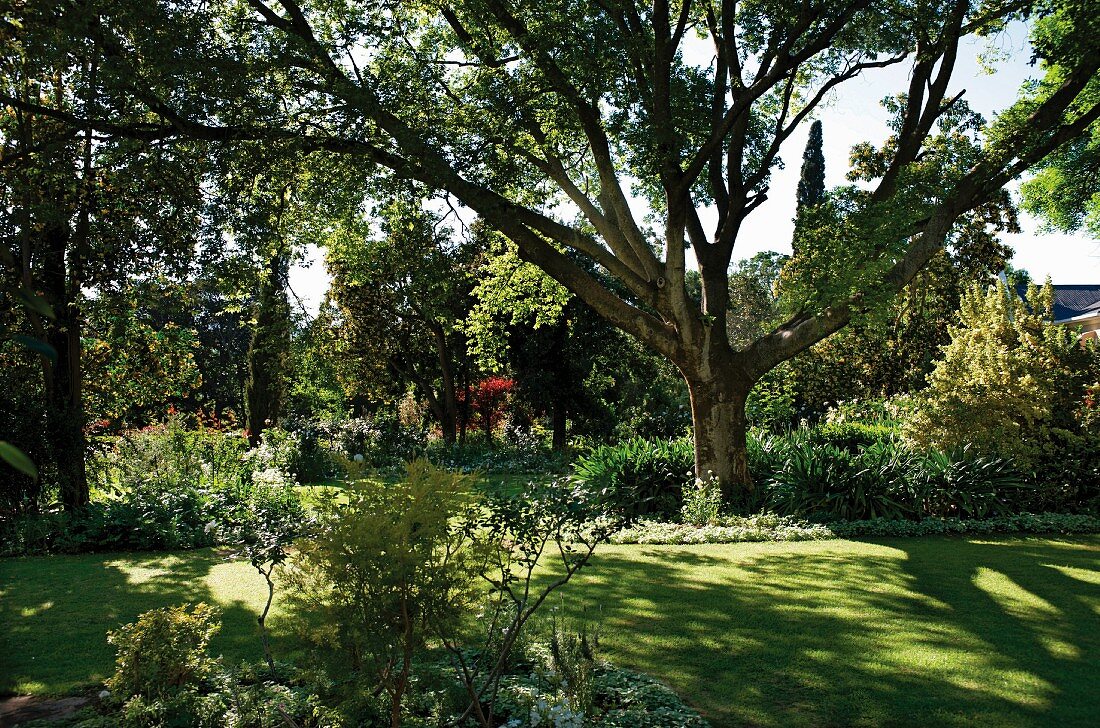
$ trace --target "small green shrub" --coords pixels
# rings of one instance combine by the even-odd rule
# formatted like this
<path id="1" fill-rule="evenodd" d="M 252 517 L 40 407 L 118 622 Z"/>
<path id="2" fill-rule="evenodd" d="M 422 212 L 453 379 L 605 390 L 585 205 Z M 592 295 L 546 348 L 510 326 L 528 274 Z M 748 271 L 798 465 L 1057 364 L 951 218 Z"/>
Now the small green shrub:
<path id="1" fill-rule="evenodd" d="M 109 689 L 122 699 L 132 696 L 157 697 L 170 692 L 177 692 L 185 686 L 199 682 L 209 673 L 215 663 L 206 652 L 210 638 L 219 630 L 219 612 L 211 606 L 200 603 L 190 610 L 186 606 L 166 607 L 145 612 L 136 621 L 108 634 L 108 642 L 117 648 L 116 672 L 106 682 Z"/>
<path id="2" fill-rule="evenodd" d="M 830 530 L 839 538 L 851 538 L 869 536 L 896 537 L 948 534 L 970 535 L 1027 533 L 1032 534 L 1085 534 L 1100 533 L 1100 518 L 1088 515 L 1049 513 L 1022 513 L 1011 515 L 984 519 L 928 518 L 917 521 L 898 521 L 882 519 L 834 523 L 829 525 Z"/>
<path id="3" fill-rule="evenodd" d="M 1024 501 L 1025 510 L 1100 514 L 1100 437 L 1093 433 L 1081 435 L 1059 429 L 1052 429 L 1047 431 L 1030 463 L 1024 470 L 1023 476 L 1030 488 L 1020 494 Z"/>
<path id="4" fill-rule="evenodd" d="M 808 439 L 790 441 L 781 461 L 767 486 L 767 508 L 781 514 L 811 516 L 825 520 L 877 518 L 902 518 L 916 515 L 912 503 L 905 500 L 904 480 L 913 463 L 912 455 L 902 446 L 888 442 L 878 442 L 863 450 L 853 453 L 830 444 L 818 445 Z"/>
<path id="5" fill-rule="evenodd" d="M 1090 511 L 1087 502 L 1097 503 L 1100 489 L 1087 464 L 1065 451 L 1050 467 L 1081 468 L 1081 482 L 1063 482 L 1062 486 L 1039 487 L 1034 474 L 1022 473 L 1010 459 L 965 448 L 944 452 L 935 450 L 919 451 L 893 434 L 892 427 L 843 422 L 798 429 L 782 436 L 751 432 L 748 443 L 749 459 L 760 496 L 754 506 L 782 514 L 823 520 L 916 519 L 928 516 L 980 518 L 1032 510 Z M 1094 467 L 1100 472 L 1100 447 Z"/>
<path id="6" fill-rule="evenodd" d="M 836 421 L 823 424 L 808 430 L 807 435 L 809 441 L 816 445 L 830 445 L 854 454 L 877 444 L 891 441 L 896 436 L 896 431 L 891 427 L 880 424 L 870 424 L 854 421 Z"/>
<path id="7" fill-rule="evenodd" d="M 667 441 L 636 438 L 618 445 L 598 447 L 575 463 L 572 478 L 575 483 L 598 496 L 629 516 L 655 514 L 670 518 L 679 516 L 683 503 L 683 488 L 694 480 L 694 454 L 691 441 L 686 439 Z"/>
<path id="8" fill-rule="evenodd" d="M 680 545 L 704 543 L 720 543 L 822 540 L 836 538 L 829 527 L 771 514 L 762 514 L 748 517 L 728 516 L 711 525 L 697 526 L 686 523 L 670 523 L 646 520 L 641 521 L 612 535 L 610 541 L 617 544 L 671 544 Z"/>
<path id="9" fill-rule="evenodd" d="M 219 543 L 241 543 L 260 517 L 298 523 L 305 521 L 305 511 L 295 490 L 288 485 L 257 478 L 208 488 L 150 480 L 138 482 L 131 488 L 92 502 L 76 515 L 55 511 L 29 515 L 0 524 L 0 554 L 69 553 L 110 550 L 142 551 L 198 548 Z"/>
<path id="10" fill-rule="evenodd" d="M 364 480 L 344 490 L 346 504 L 331 498 L 318 502 L 318 525 L 308 539 L 303 539 L 286 575 L 289 606 L 300 615 L 301 635 L 319 647 L 345 655 L 345 665 L 356 671 L 391 698 L 391 711 L 399 712 L 412 675 L 412 658 L 430 634 L 449 635 L 479 595 L 476 586 L 482 564 L 480 552 L 466 527 L 479 507 L 471 476 L 440 470 L 423 461 L 410 462 L 406 479 L 389 485 Z"/>
<path id="11" fill-rule="evenodd" d="M 681 520 L 685 523 L 698 526 L 714 525 L 718 520 L 722 505 L 722 495 L 718 481 L 714 477 L 706 480 L 697 479 L 693 484 L 685 487 L 683 491 L 683 505 L 681 511 Z"/>

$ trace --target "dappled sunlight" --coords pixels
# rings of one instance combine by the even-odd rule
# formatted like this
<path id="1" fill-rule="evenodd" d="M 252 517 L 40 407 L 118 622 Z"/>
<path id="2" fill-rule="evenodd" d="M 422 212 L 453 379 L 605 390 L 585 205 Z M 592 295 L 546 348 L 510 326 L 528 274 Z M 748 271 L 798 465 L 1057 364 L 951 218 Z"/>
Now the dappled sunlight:
<path id="1" fill-rule="evenodd" d="M 113 668 L 114 651 L 107 642 L 106 635 L 149 609 L 178 604 L 204 602 L 217 606 L 222 612 L 223 627 L 212 643 L 213 652 L 232 655 L 234 659 L 260 659 L 261 649 L 257 635 L 256 616 L 264 598 L 263 580 L 247 562 L 227 562 L 224 556 L 210 549 L 164 554 L 58 556 L 0 561 L 0 581 L 11 587 L 0 602 L 0 621 L 5 649 L 0 651 L 0 692 L 60 692 L 103 681 Z M 277 647 L 285 644 L 284 632 L 275 614 L 272 621 Z"/>
<path id="2" fill-rule="evenodd" d="M 593 567 L 565 589 L 572 609 L 602 605 L 609 658 L 660 677 L 704 711 L 716 725 L 807 726 L 842 724 L 910 724 L 920 716 L 923 725 L 1046 725 L 1054 716 L 1080 717 L 1089 680 L 1085 666 L 1096 660 L 1097 633 L 1083 617 L 1076 583 L 1041 565 L 1054 561 L 1078 568 L 1095 553 L 1087 544 L 1000 539 L 980 543 L 946 538 L 881 543 L 825 542 L 654 547 L 609 547 L 599 550 Z M 1079 660 L 1082 669 L 1065 670 L 1058 662 Z"/>
<path id="3" fill-rule="evenodd" d="M 1095 610 L 1100 604 L 1096 540 L 964 539 L 936 538 L 866 542 L 845 541 L 687 546 L 608 546 L 599 548 L 592 564 L 554 596 L 555 606 L 568 617 L 599 622 L 605 656 L 621 665 L 655 675 L 707 714 L 716 728 L 750 725 L 764 727 L 851 725 L 1058 726 L 1090 725 L 1087 696 L 1098 693 L 1100 639 Z M 232 660 L 260 658 L 256 619 L 266 594 L 263 580 L 248 563 L 208 550 L 165 555 L 55 557 L 0 562 L 6 593 L 0 605 L 10 651 L 0 656 L 1 689 L 56 691 L 100 680 L 110 672 L 114 657 L 104 635 L 150 608 L 204 600 L 222 609 L 224 627 L 211 646 Z M 276 657 L 294 654 L 293 626 L 280 611 L 278 592 L 271 623 Z"/>
<path id="4" fill-rule="evenodd" d="M 1088 584 L 1100 586 L 1100 568 L 1090 569 L 1072 567 L 1054 564 L 1043 564 L 1045 566 L 1056 570 L 1065 576 Z"/>
<path id="5" fill-rule="evenodd" d="M 973 578 L 974 585 L 988 594 L 1008 613 L 1021 618 L 1043 617 L 1060 615 L 1060 610 L 1037 595 L 1025 589 L 1004 574 L 984 567 L 979 567 Z"/>
<path id="6" fill-rule="evenodd" d="M 21 607 L 19 609 L 19 616 L 22 618 L 31 618 L 39 615 L 54 606 L 54 602 L 49 600 L 37 605 Z"/>

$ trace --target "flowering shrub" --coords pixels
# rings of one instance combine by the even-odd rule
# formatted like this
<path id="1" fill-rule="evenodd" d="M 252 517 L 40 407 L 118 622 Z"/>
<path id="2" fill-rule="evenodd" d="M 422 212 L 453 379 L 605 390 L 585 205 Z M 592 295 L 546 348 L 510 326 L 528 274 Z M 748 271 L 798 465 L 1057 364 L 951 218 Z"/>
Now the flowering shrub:
<path id="1" fill-rule="evenodd" d="M 772 515 L 760 515 L 748 517 L 726 517 L 714 523 L 700 526 L 654 521 L 642 521 L 613 535 L 610 542 L 620 544 L 678 544 L 753 542 L 822 540 L 836 538 L 835 534 L 826 526 L 798 521 L 792 518 Z"/>

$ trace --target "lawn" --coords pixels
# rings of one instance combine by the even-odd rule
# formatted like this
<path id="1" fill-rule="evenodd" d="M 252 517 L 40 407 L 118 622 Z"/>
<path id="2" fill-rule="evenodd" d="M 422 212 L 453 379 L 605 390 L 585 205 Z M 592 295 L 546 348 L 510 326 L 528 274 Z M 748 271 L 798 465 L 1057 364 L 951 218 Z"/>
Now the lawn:
<path id="1" fill-rule="evenodd" d="M 1100 537 L 1065 539 L 924 539 L 678 547 L 630 546 L 602 547 L 592 567 L 566 588 L 564 610 L 601 620 L 605 655 L 621 665 L 643 670 L 669 683 L 717 726 L 942 725 L 979 726 L 1092 726 L 1100 708 Z M 254 619 L 262 598 L 262 580 L 246 565 L 205 550 L 175 555 L 101 555 L 0 560 L 0 692 L 61 692 L 102 679 L 111 670 L 112 654 L 103 634 L 154 606 L 202 599 L 222 606 L 226 623 L 213 648 L 232 658 L 259 658 Z M 292 640 L 275 614 L 276 651 L 291 649 Z"/>

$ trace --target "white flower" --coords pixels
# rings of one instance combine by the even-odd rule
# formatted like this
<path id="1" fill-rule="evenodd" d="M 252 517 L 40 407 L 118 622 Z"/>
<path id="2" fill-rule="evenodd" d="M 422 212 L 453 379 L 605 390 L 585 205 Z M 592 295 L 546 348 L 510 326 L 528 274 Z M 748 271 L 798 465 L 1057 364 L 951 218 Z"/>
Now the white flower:
<path id="1" fill-rule="evenodd" d="M 361 453 L 356 453 L 353 457 L 353 461 L 357 463 L 363 463 L 365 460 L 365 456 Z"/>
<path id="2" fill-rule="evenodd" d="M 110 697 L 110 691 L 105 689 L 98 692 L 98 698 L 102 700 Z"/>
<path id="3" fill-rule="evenodd" d="M 216 521 L 212 520 L 206 524 L 205 523 L 204 532 L 208 534 L 212 532 L 218 525 Z"/>

